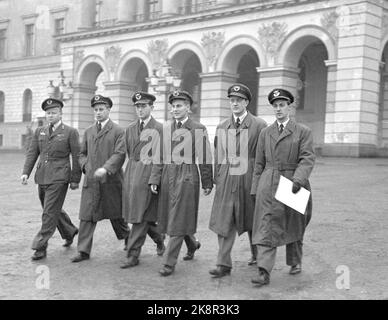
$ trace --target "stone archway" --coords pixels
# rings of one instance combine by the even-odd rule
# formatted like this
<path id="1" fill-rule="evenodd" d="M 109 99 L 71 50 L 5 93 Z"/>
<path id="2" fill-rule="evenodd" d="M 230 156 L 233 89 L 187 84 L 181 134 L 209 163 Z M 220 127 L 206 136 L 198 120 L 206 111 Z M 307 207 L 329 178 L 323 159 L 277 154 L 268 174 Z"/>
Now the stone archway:
<path id="1" fill-rule="evenodd" d="M 380 90 L 379 101 L 378 124 L 378 154 L 387 157 L 388 155 L 388 40 L 384 47 L 381 58 L 380 71 Z"/>
<path id="2" fill-rule="evenodd" d="M 198 55 L 194 52 L 188 49 L 184 49 L 177 52 L 171 57 L 170 62 L 172 69 L 172 71 L 179 74 L 181 79 L 181 89 L 186 91 L 190 93 L 193 97 L 194 102 L 191 109 L 191 116 L 194 120 L 199 121 L 201 116 L 201 82 L 200 75 L 202 72 L 202 65 Z"/>
<path id="3" fill-rule="evenodd" d="M 78 69 L 75 79 L 77 79 L 73 86 L 74 87 L 73 100 L 73 105 L 70 117 L 70 121 L 72 125 L 80 130 L 80 134 L 82 134 L 84 130 L 94 122 L 94 116 L 91 108 L 90 101 L 97 91 L 99 89 L 98 93 L 105 92 L 105 88 L 103 84 L 109 76 L 106 71 L 107 69 L 103 61 L 100 57 L 93 56 L 85 59 Z"/>
<path id="4" fill-rule="evenodd" d="M 252 100 L 249 105 L 248 109 L 252 114 L 257 115 L 258 111 L 258 94 L 259 90 L 258 86 L 258 76 L 256 68 L 260 67 L 260 62 L 259 57 L 255 49 L 249 45 L 245 44 L 238 44 L 230 49 L 223 58 L 223 62 L 221 66 L 222 70 L 227 73 L 235 76 L 235 82 L 239 82 L 248 86 L 252 94 Z M 226 91 L 225 94 L 226 97 Z"/>
<path id="5" fill-rule="evenodd" d="M 292 32 L 283 42 L 279 51 L 279 61 L 285 68 L 289 68 L 287 77 L 290 79 L 283 82 L 288 84 L 288 88 L 295 96 L 295 112 L 293 115 L 297 121 L 306 125 L 312 129 L 315 148 L 318 154 L 324 143 L 328 114 L 327 105 L 333 102 L 328 100 L 329 95 L 328 92 L 329 85 L 328 80 L 328 61 L 335 59 L 335 46 L 331 39 L 325 32 L 319 29 L 306 27 Z M 330 112 L 334 111 L 331 105 Z"/>

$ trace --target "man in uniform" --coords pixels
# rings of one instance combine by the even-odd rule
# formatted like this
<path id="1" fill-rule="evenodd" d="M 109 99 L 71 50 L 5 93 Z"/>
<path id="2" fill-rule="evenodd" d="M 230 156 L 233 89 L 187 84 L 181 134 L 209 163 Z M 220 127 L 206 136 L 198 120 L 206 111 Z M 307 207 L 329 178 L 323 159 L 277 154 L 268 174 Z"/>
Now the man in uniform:
<path id="1" fill-rule="evenodd" d="M 311 194 L 305 214 L 299 213 L 275 199 L 275 195 L 279 181 L 281 175 L 293 181 L 292 192 L 297 193 L 302 186 L 310 191 L 309 177 L 313 168 L 315 160 L 313 149 L 313 141 L 311 129 L 290 119 L 291 104 L 295 101 L 293 95 L 285 89 L 274 89 L 269 93 L 268 98 L 276 117 L 276 121 L 260 133 L 255 161 L 254 172 L 252 183 L 251 194 L 255 196 L 256 202 L 254 215 L 253 234 L 253 244 L 257 245 L 258 253 L 257 258 L 258 276 L 251 281 L 258 286 L 268 285 L 270 281 L 270 274 L 275 263 L 276 248 L 286 244 L 286 263 L 291 267 L 289 273 L 293 275 L 300 273 L 302 269 L 302 243 L 305 229 L 311 217 L 312 211 L 312 201 Z"/>
<path id="2" fill-rule="evenodd" d="M 210 274 L 216 278 L 222 277 L 230 274 L 232 266 L 231 252 L 236 236 L 248 231 L 250 240 L 250 234 L 252 229 L 254 206 L 254 202 L 251 198 L 250 193 L 255 155 L 258 138 L 261 131 L 267 126 L 265 121 L 252 115 L 247 109 L 252 97 L 249 88 L 243 84 L 237 83 L 228 88 L 228 96 L 232 113 L 231 117 L 223 121 L 218 125 L 215 140 L 215 167 L 214 171 L 216 191 L 213 203 L 209 227 L 213 231 L 218 235 L 219 248 L 217 262 L 217 268 L 210 270 Z M 252 260 L 256 259 L 254 248 L 251 244 Z"/>
<path id="3" fill-rule="evenodd" d="M 210 147 L 205 126 L 189 118 L 189 113 L 193 100 L 190 94 L 185 91 L 176 91 L 167 98 L 172 106 L 173 121 L 167 125 L 163 132 L 163 159 L 164 165 L 153 165 L 152 172 L 149 182 L 152 192 L 156 194 L 160 192 L 158 208 L 160 218 L 159 221 L 162 232 L 166 232 L 170 237 L 163 259 L 163 268 L 158 272 L 163 276 L 169 276 L 174 272 L 180 250 L 185 236 L 195 234 L 197 226 L 200 182 L 200 176 L 205 195 L 210 195 L 213 186 L 211 154 Z M 195 164 L 198 158 L 199 165 Z M 192 247 L 196 247 L 195 242 Z"/>
<path id="4" fill-rule="evenodd" d="M 139 91 L 134 93 L 132 100 L 135 106 L 137 115 L 139 119 L 131 123 L 126 130 L 125 135 L 126 148 L 129 160 L 127 164 L 124 176 L 123 215 L 125 220 L 132 224 L 132 229 L 128 240 L 127 249 L 127 259 L 120 267 L 124 269 L 138 265 L 141 249 L 148 233 L 157 245 L 157 251 L 158 255 L 163 255 L 165 249 L 163 236 L 156 230 L 157 216 L 157 196 L 152 193 L 148 184 L 149 179 L 151 172 L 153 160 L 161 162 L 160 152 L 159 148 L 163 130 L 163 125 L 155 120 L 151 115 L 155 96 L 146 92 Z"/>
<path id="5" fill-rule="evenodd" d="M 41 107 L 45 112 L 48 126 L 37 128 L 32 138 L 27 154 L 22 176 L 21 175 L 22 184 L 27 184 L 27 181 L 36 162 L 39 156 L 37 168 L 35 175 L 35 181 L 38 185 L 39 198 L 43 209 L 41 229 L 33 240 L 32 249 L 36 250 L 31 260 L 38 260 L 46 257 L 46 250 L 48 245 L 48 241 L 54 233 L 57 227 L 62 238 L 66 240 L 64 246 L 69 247 L 72 243 L 75 236 L 79 231 L 72 223 L 68 215 L 62 208 L 70 182 L 70 188 L 73 190 L 77 189 L 81 176 L 81 170 L 78 162 L 79 150 L 79 136 L 77 130 L 62 123 L 62 114 L 63 102 L 56 99 L 50 98 L 43 101 Z M 70 153 L 72 161 L 70 165 Z"/>
<path id="6" fill-rule="evenodd" d="M 95 95 L 91 101 L 91 106 L 94 110 L 96 123 L 85 130 L 83 141 L 81 145 L 80 159 L 79 159 L 82 171 L 84 174 L 84 183 L 81 196 L 81 202 L 79 215 L 80 223 L 78 241 L 78 255 L 73 258 L 71 262 L 78 262 L 89 259 L 92 246 L 93 235 L 97 222 L 104 219 L 110 219 L 113 228 L 116 236 L 119 240 L 124 239 L 127 241 L 130 230 L 127 224 L 122 217 L 122 192 L 123 174 L 122 167 L 125 160 L 125 153 L 124 130 L 108 118 L 113 104 L 111 99 L 100 95 Z"/>

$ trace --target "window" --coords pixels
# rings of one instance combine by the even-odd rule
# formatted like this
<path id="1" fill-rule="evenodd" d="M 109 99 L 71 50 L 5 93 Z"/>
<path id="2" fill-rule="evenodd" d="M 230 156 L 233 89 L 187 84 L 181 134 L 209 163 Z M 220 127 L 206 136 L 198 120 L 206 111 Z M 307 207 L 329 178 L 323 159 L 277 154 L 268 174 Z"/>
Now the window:
<path id="1" fill-rule="evenodd" d="M 34 24 L 29 24 L 25 25 L 25 55 L 27 56 L 31 56 L 33 55 L 34 47 Z"/>
<path id="2" fill-rule="evenodd" d="M 55 36 L 59 35 L 64 34 L 64 18 L 58 18 L 60 19 L 55 19 L 55 26 L 54 34 Z M 60 49 L 60 42 L 57 40 L 55 40 L 54 49 L 55 52 L 58 53 L 59 53 Z"/>
<path id="3" fill-rule="evenodd" d="M 4 29 L 0 29 L 0 60 L 5 60 L 5 53 L 6 35 L 6 30 Z"/>
<path id="4" fill-rule="evenodd" d="M 5 96 L 3 92 L 1 90 L 0 92 L 0 123 L 4 122 L 4 117 L 5 101 Z"/>
<path id="5" fill-rule="evenodd" d="M 26 89 L 24 92 L 23 99 L 23 122 L 31 122 L 32 118 L 32 92 L 30 89 Z"/>
<path id="6" fill-rule="evenodd" d="M 160 16 L 160 4 L 158 0 L 147 0 L 144 14 L 144 19 L 145 21 L 150 20 L 154 20 L 159 18 Z"/>

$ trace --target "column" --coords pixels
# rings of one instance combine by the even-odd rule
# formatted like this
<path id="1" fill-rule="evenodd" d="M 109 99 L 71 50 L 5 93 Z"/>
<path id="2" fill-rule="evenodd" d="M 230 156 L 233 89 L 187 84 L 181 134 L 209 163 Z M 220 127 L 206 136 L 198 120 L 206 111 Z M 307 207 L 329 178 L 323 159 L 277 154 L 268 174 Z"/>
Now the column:
<path id="1" fill-rule="evenodd" d="M 223 120 L 231 116 L 231 111 L 227 95 L 227 90 L 238 78 L 238 74 L 231 74 L 224 72 L 213 72 L 211 73 L 204 73 L 199 75 L 201 79 L 201 118 L 200 122 L 206 126 L 208 131 L 209 136 L 211 143 L 214 139 L 217 125 Z"/>
<path id="2" fill-rule="evenodd" d="M 259 75 L 259 79 L 258 92 L 256 93 L 258 97 L 258 103 L 257 116 L 263 119 L 269 124 L 273 123 L 275 120 L 273 109 L 268 100 L 268 94 L 275 88 L 282 88 L 290 91 L 295 97 L 297 92 L 296 93 L 297 82 L 299 78 L 299 74 L 300 70 L 296 68 L 287 67 L 283 66 L 277 66 L 275 67 L 258 67 L 256 68 Z M 293 109 L 290 116 L 293 117 L 295 116 L 295 109 Z"/>
<path id="3" fill-rule="evenodd" d="M 86 30 L 94 27 L 94 25 L 96 18 L 96 0 L 85 0 L 81 1 L 81 8 L 80 17 L 81 21 L 79 29 L 82 30 Z"/>
<path id="4" fill-rule="evenodd" d="M 137 1 L 119 0 L 118 7 L 118 17 L 117 24 L 125 24 L 130 23 L 135 21 L 135 17 L 137 6 Z"/>
<path id="5" fill-rule="evenodd" d="M 182 1 L 178 0 L 170 0 L 166 1 L 162 1 L 161 16 L 162 18 L 167 17 L 176 16 L 179 12 L 179 8 L 182 4 L 181 5 Z"/>
<path id="6" fill-rule="evenodd" d="M 376 153 L 378 128 L 379 74 L 381 31 L 382 8 L 370 2 L 365 1 L 348 6 L 348 15 L 341 19 L 346 23 L 339 27 L 336 90 L 335 94 L 334 113 L 331 123 L 326 124 L 325 141 L 323 154 L 331 156 L 374 156 Z"/>
<path id="7" fill-rule="evenodd" d="M 104 82 L 105 90 L 105 95 L 112 99 L 113 105 L 110 115 L 111 119 L 117 123 L 124 128 L 128 126 L 129 123 L 137 119 L 135 108 L 131 99 L 133 94 L 137 89 L 137 84 L 132 84 L 114 81 L 111 82 Z"/>
<path id="8" fill-rule="evenodd" d="M 83 136 L 84 130 L 88 127 L 93 124 L 94 120 L 94 116 L 93 111 L 91 107 L 91 100 L 95 93 L 98 87 L 92 86 L 87 86 L 80 84 L 73 84 L 73 98 L 72 109 L 70 117 L 70 125 L 78 129 L 81 137 Z"/>

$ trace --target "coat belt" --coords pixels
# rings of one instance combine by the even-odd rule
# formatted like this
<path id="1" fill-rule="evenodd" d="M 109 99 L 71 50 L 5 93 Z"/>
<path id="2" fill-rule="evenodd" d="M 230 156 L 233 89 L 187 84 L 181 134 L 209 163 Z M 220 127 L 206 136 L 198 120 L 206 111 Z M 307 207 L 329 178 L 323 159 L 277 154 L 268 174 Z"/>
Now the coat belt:
<path id="1" fill-rule="evenodd" d="M 267 164 L 265 165 L 265 169 L 273 169 L 281 171 L 288 170 L 295 170 L 298 166 L 298 164 L 296 163 L 280 163 L 276 165 L 271 164 Z"/>

